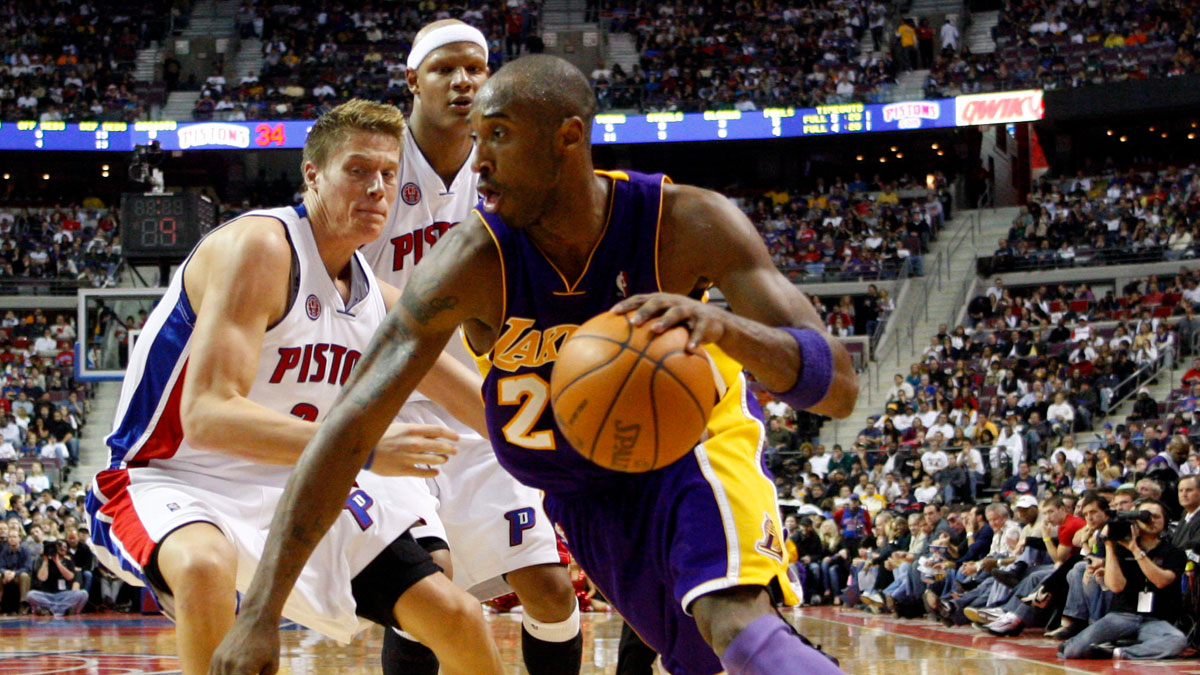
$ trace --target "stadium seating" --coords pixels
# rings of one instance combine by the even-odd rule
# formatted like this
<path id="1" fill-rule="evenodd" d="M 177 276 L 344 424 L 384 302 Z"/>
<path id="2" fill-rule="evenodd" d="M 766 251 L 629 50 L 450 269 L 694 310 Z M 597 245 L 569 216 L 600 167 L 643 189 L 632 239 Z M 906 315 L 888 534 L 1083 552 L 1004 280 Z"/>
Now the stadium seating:
<path id="1" fill-rule="evenodd" d="M 1095 85 L 1126 80 L 1165 77 L 1196 73 L 1197 41 L 1188 26 L 1189 3 L 1180 0 L 1160 3 L 1137 1 L 1114 6 L 1103 3 L 1054 3 L 1047 1 L 1023 3 L 1007 3 L 994 30 L 997 47 L 995 53 L 973 55 L 967 52 L 940 59 L 930 73 L 925 95 L 935 97 L 980 92 L 1031 88 L 1060 89 Z"/>
<path id="2" fill-rule="evenodd" d="M 259 5 L 248 3 L 243 15 L 259 19 L 245 21 L 242 34 L 262 38 L 264 57 L 262 73 L 234 82 L 206 82 L 193 116 L 198 119 L 248 119 L 315 118 L 319 110 L 356 97 L 388 102 L 408 112 L 412 99 L 404 80 L 404 62 L 417 28 L 429 21 L 452 16 L 450 11 L 429 3 L 412 4 L 402 11 L 349 11 L 331 3 L 323 3 L 318 10 L 297 15 L 287 3 Z M 513 8 L 502 2 L 489 2 L 472 8 L 456 10 L 452 15 L 476 26 L 489 37 L 490 64 L 497 69 L 506 57 L 518 55 L 535 35 L 540 3 L 529 2 Z M 319 40 L 313 37 L 318 34 L 327 36 Z"/>
<path id="3" fill-rule="evenodd" d="M 608 27 L 615 32 L 630 32 L 635 38 L 641 61 L 628 72 L 618 66 L 599 70 L 592 75 L 601 108 L 688 111 L 722 108 L 752 110 L 770 107 L 884 100 L 895 83 L 897 68 L 887 52 L 863 53 L 859 46 L 869 23 L 867 3 L 843 2 L 820 6 L 791 1 L 766 5 L 742 3 L 617 3 L 610 9 Z M 737 40 L 725 39 L 735 33 Z"/>
<path id="4" fill-rule="evenodd" d="M 187 2 L 173 3 L 173 10 L 166 14 L 156 6 L 123 0 L 105 1 L 100 8 L 94 3 L 58 4 L 52 13 L 39 3 L 20 1 L 8 2 L 0 12 L 0 24 L 5 25 L 5 37 L 0 42 L 0 121 L 32 120 L 73 122 L 85 120 L 130 121 L 147 118 L 149 111 L 135 85 L 133 75 L 136 52 L 150 42 L 168 35 L 174 20 L 176 27 L 182 27 L 190 10 Z"/>
<path id="5" fill-rule="evenodd" d="M 1123 174 L 1039 181 L 1030 194 L 1027 203 L 989 264 L 992 272 L 1094 265 L 1125 264 L 1183 259 L 1195 256 L 1198 234 L 1194 217 L 1200 205 L 1200 176 L 1193 167 L 1183 170 L 1172 169 L 1151 173 L 1131 171 Z"/>
<path id="6" fill-rule="evenodd" d="M 760 230 L 778 266 L 792 279 L 799 282 L 814 282 L 848 280 L 876 280 L 896 278 L 907 259 L 913 274 L 922 274 L 921 257 L 944 224 L 949 199 L 946 194 L 930 191 L 909 182 L 902 190 L 895 184 L 868 184 L 856 175 L 849 183 L 838 179 L 826 189 L 807 195 L 772 191 L 751 199 L 740 199 L 743 209 Z"/>
<path id="7" fill-rule="evenodd" d="M 81 205 L 0 207 L 0 293 L 15 294 L 74 294 L 78 287 L 101 287 L 113 285 L 122 260 L 115 215 L 97 203 L 86 207 Z"/>

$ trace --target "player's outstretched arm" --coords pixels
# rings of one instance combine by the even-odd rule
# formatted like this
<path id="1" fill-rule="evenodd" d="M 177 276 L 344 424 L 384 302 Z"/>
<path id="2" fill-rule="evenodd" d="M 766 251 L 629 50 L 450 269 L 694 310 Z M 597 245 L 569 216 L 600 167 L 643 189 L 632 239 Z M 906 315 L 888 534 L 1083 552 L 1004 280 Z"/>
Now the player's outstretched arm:
<path id="1" fill-rule="evenodd" d="M 278 650 L 277 626 L 284 602 L 309 555 L 339 514 L 354 478 L 392 418 L 440 354 L 450 336 L 464 320 L 479 318 L 492 325 L 497 324 L 500 304 L 480 296 L 481 289 L 491 289 L 500 275 L 498 254 L 488 235 L 477 221 L 454 228 L 416 270 L 401 301 L 389 313 L 356 368 L 338 402 L 303 453 L 287 485 L 273 519 L 265 549 L 234 626 L 215 653 L 209 673 L 234 674 L 273 672 L 277 668 Z"/>
<path id="2" fill-rule="evenodd" d="M 692 334 L 690 345 L 715 344 L 750 371 L 759 382 L 772 392 L 794 392 L 798 387 L 829 385 L 823 395 L 805 391 L 799 397 L 805 410 L 834 417 L 847 417 L 853 410 L 859 389 L 849 352 L 831 336 L 808 299 L 776 269 L 758 233 L 743 213 L 728 198 L 711 191 L 684 185 L 665 185 L 659 255 L 660 285 L 667 293 L 631 297 L 613 308 L 617 313 L 633 311 L 634 324 L 653 320 L 652 327 L 660 331 L 676 325 L 686 325 Z M 725 296 L 733 313 L 677 295 L 716 285 Z M 800 341 L 823 340 L 823 363 L 804 363 Z M 783 329 L 808 329 L 799 338 Z M 819 364 L 821 373 L 812 372 Z"/>

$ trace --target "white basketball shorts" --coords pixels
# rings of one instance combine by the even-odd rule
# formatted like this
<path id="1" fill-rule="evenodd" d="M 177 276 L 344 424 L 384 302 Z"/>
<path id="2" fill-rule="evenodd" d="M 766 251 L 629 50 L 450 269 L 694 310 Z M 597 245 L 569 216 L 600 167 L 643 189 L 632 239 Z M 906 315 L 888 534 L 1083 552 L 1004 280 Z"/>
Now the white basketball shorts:
<path id="1" fill-rule="evenodd" d="M 459 434 L 458 453 L 442 466 L 438 476 L 425 480 L 436 502 L 436 513 L 416 511 L 427 524 L 414 527 L 412 533 L 415 538 L 434 536 L 445 539 L 450 547 L 455 584 L 483 601 L 511 591 L 502 575 L 514 570 L 540 564 L 567 564 L 567 553 L 559 544 L 553 526 L 543 510 L 541 492 L 521 484 L 501 467 L 488 440 L 455 419 L 430 400 L 410 401 L 401 410 L 395 421 L 416 424 L 436 424 L 450 427 Z M 418 509 L 425 502 L 413 502 Z"/>
<path id="2" fill-rule="evenodd" d="M 99 472 L 94 480 L 87 507 L 93 547 L 100 562 L 129 582 L 147 586 L 144 570 L 156 545 L 172 531 L 191 522 L 212 523 L 231 541 L 237 553 L 236 587 L 239 592 L 246 592 L 263 551 L 273 516 L 284 489 L 240 483 L 191 472 L 144 467 Z M 371 623 L 356 616 L 350 581 L 396 539 L 420 520 L 417 511 L 427 511 L 434 506 L 427 494 L 414 496 L 427 502 L 418 508 L 405 502 L 407 490 L 398 490 L 391 480 L 362 471 L 339 517 L 312 553 L 283 609 L 283 616 L 345 643 Z"/>

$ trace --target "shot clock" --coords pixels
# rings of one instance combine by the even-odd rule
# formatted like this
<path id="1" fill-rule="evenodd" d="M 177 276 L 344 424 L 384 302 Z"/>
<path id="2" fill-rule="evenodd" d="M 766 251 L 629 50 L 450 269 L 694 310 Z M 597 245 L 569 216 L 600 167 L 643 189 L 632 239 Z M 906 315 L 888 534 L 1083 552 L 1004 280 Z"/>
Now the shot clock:
<path id="1" fill-rule="evenodd" d="M 123 254 L 130 260 L 136 262 L 178 261 L 185 258 L 201 237 L 216 225 L 216 205 L 206 197 L 195 193 L 185 192 L 160 194 L 128 193 L 123 195 L 121 202 L 121 221 Z"/>

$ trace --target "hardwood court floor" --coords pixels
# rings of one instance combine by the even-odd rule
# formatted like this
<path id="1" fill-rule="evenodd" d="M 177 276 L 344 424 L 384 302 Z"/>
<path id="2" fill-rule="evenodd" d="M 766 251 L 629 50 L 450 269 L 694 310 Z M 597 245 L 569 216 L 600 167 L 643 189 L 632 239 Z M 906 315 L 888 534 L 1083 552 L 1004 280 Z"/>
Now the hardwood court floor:
<path id="1" fill-rule="evenodd" d="M 1075 673 L 1118 673 L 1122 675 L 1200 675 L 1200 660 L 1149 663 L 1078 661 L 1063 662 L 1054 656 L 1054 642 L 1041 639 L 1039 632 L 1031 631 L 1019 639 L 995 639 L 967 628 L 947 629 L 928 621 L 896 621 L 864 613 L 824 607 L 796 611 L 796 622 L 805 634 L 841 659 L 846 672 L 856 675 L 1033 675 Z M 0 675 L 137 675 L 178 673 L 171 623 L 161 617 L 109 614 L 56 619 L 23 617 L 0 620 Z M 378 673 L 377 660 L 382 631 L 373 629 L 350 645 L 340 645 L 294 625 L 283 631 L 282 672 L 307 675 L 353 675 Z M 584 615 L 584 675 L 610 673 L 614 670 L 620 623 L 612 614 Z M 520 615 L 498 615 L 489 618 L 507 664 L 514 675 L 526 672 L 520 665 Z"/>

